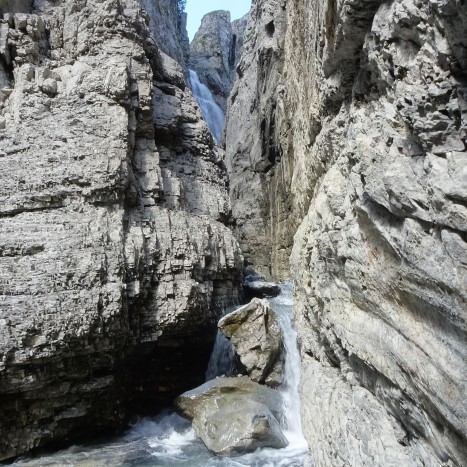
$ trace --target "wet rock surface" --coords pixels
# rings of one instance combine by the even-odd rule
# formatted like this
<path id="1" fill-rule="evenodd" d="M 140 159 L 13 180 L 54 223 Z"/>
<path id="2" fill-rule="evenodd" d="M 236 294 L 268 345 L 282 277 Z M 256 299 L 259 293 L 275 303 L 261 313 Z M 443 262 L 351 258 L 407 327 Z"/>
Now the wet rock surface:
<path id="1" fill-rule="evenodd" d="M 277 387 L 282 381 L 283 362 L 282 357 L 282 333 L 275 312 L 266 301 L 255 298 L 250 303 L 227 315 L 219 321 L 218 326 L 224 336 L 230 339 L 248 374 L 253 381 L 273 387 Z"/>
<path id="2" fill-rule="evenodd" d="M 280 294 L 280 290 L 279 286 L 273 282 L 268 282 L 263 279 L 258 280 L 244 281 L 243 286 L 245 295 L 249 298 L 253 297 L 260 298 L 274 297 Z"/>
<path id="3" fill-rule="evenodd" d="M 231 455 L 251 452 L 261 447 L 283 448 L 287 445 L 287 441 L 282 433 L 277 419 L 282 402 L 279 392 L 253 382 L 247 377 L 237 377 L 231 378 L 221 377 L 208 382 L 197 388 L 181 395 L 175 401 L 175 407 L 183 415 L 192 420 L 193 428 L 209 449 L 218 454 L 225 455 Z"/>
<path id="4" fill-rule="evenodd" d="M 302 0 L 288 4 L 270 0 L 256 0 L 245 36 L 244 57 L 239 65 L 240 77 L 230 97 L 226 133 L 227 164 L 231 175 L 231 195 L 239 240 L 247 260 L 262 274 L 277 277 L 287 274 L 289 253 L 295 288 L 295 313 L 302 354 L 302 415 L 304 432 L 317 465 L 463 465 L 467 456 L 465 404 L 467 335 L 465 170 L 466 158 L 466 39 L 459 31 L 467 22 L 465 5 L 457 0 L 331 1 Z"/>

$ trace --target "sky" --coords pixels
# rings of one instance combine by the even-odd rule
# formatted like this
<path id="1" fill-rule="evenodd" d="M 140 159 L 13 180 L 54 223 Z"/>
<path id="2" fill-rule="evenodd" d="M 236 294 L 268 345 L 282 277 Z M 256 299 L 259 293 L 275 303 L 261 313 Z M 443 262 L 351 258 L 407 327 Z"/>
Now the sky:
<path id="1" fill-rule="evenodd" d="M 251 0 L 187 0 L 185 10 L 187 13 L 187 28 L 189 37 L 191 42 L 200 25 L 202 17 L 207 13 L 216 10 L 227 10 L 231 12 L 231 17 L 232 21 L 241 17 L 249 11 L 251 4 Z"/>

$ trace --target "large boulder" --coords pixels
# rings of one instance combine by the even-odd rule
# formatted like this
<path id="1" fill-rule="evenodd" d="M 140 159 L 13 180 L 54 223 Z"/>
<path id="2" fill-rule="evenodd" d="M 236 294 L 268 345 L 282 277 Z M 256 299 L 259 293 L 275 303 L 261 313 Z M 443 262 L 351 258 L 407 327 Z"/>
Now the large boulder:
<path id="1" fill-rule="evenodd" d="M 184 416 L 192 420 L 192 424 L 196 433 L 211 451 L 222 455 L 243 454 L 263 447 L 282 448 L 288 444 L 280 428 L 278 420 L 279 410 L 282 406 L 282 400 L 279 392 L 253 382 L 247 377 L 222 377 L 210 381 L 195 389 L 184 393 L 175 400 L 175 407 Z"/>
<path id="2" fill-rule="evenodd" d="M 278 320 L 274 311 L 265 300 L 254 298 L 250 303 L 227 315 L 219 321 L 218 326 L 221 331 L 232 343 L 251 379 L 256 382 L 274 387 L 278 386 L 282 381 L 283 364 L 282 359 L 282 334 Z"/>

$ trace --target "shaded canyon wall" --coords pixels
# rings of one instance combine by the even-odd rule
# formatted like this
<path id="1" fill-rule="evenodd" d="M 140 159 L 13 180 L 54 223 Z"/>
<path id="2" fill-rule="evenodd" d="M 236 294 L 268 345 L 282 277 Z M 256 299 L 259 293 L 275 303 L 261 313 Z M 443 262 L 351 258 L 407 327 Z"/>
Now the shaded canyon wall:
<path id="1" fill-rule="evenodd" d="M 296 296 L 295 314 L 302 355 L 302 418 L 304 431 L 316 465 L 465 465 L 467 440 L 467 406 L 465 401 L 467 370 L 467 303 L 467 179 L 466 128 L 467 96 L 467 6 L 459 0 L 390 0 L 299 0 L 292 2 L 257 0 L 252 5 L 238 77 L 229 100 L 226 139 L 227 163 L 231 178 L 231 196 L 238 238 L 248 262 L 261 272 L 279 278 L 289 275 L 289 255 Z"/>

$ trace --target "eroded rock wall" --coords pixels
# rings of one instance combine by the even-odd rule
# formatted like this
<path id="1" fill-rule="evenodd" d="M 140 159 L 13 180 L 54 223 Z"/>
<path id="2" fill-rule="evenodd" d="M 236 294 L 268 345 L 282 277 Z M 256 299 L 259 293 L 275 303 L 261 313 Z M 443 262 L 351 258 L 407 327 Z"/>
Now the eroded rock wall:
<path id="1" fill-rule="evenodd" d="M 235 70 L 243 51 L 243 37 L 246 26 L 247 15 L 231 23 L 230 11 L 218 10 L 206 14 L 203 18 L 199 29 L 190 44 L 189 53 L 189 67 L 196 71 L 201 82 L 207 86 L 212 93 L 216 102 L 225 112 L 227 99 L 231 91 L 235 77 Z"/>
<path id="2" fill-rule="evenodd" d="M 9 10 L 12 2 L 1 2 L 4 13 L 0 23 L 0 182 L 0 460 L 50 443 L 74 440 L 120 426 L 129 414 L 157 409 L 183 391 L 202 382 L 213 338 L 217 310 L 238 301 L 243 257 L 229 229 L 230 211 L 223 155 L 215 147 L 184 78 L 183 39 L 175 40 L 172 33 L 180 27 L 175 0 L 154 1 L 154 10 L 143 11 L 147 2 L 132 0 L 60 1 L 36 1 L 26 13 Z M 175 41 L 159 48 L 158 41 L 167 35 Z M 163 22 L 154 11 L 171 13 Z"/>
<path id="3" fill-rule="evenodd" d="M 267 267 L 267 257 L 272 258 L 271 271 L 276 277 L 287 270 L 284 256 L 277 256 L 284 244 L 277 232 L 283 231 L 288 254 L 293 243 L 291 270 L 295 285 L 295 312 L 302 353 L 302 424 L 316 465 L 465 465 L 467 438 L 465 390 L 467 370 L 466 239 L 467 202 L 466 103 L 467 9 L 464 2 L 453 0 L 394 0 L 389 2 L 356 0 L 302 1 L 286 3 L 285 28 L 274 29 L 277 43 L 284 44 L 273 64 L 260 59 L 268 35 L 263 14 L 269 10 L 277 12 L 276 1 L 254 2 L 251 12 L 260 11 L 247 28 L 259 34 L 245 43 L 253 58 L 236 85 L 226 135 L 234 214 L 240 213 L 238 224 L 240 240 L 249 261 L 259 269 Z M 259 145 L 271 132 L 269 124 L 262 125 L 261 103 L 269 101 L 271 107 L 284 109 L 276 120 L 270 146 Z M 254 168 L 267 163 L 269 147 L 280 149 L 269 178 Z M 271 78 L 277 72 L 278 62 L 282 62 L 280 88 L 268 89 Z M 285 228 L 278 220 L 285 203 L 269 201 L 285 198 L 288 218 Z M 242 193 L 243 179 L 249 188 Z"/>
<path id="4" fill-rule="evenodd" d="M 286 27 L 286 9 L 285 2 L 279 0 L 253 2 L 244 38 L 244 51 L 237 68 L 237 78 L 228 101 L 225 136 L 226 158 L 230 178 L 230 192 L 233 213 L 236 223 L 235 231 L 248 265 L 253 265 L 258 272 L 268 277 L 287 277 L 289 273 L 288 260 L 295 226 L 289 203 L 291 168 L 290 154 L 284 154 L 283 149 L 284 136 L 281 131 L 285 121 L 283 94 L 284 43 Z M 289 234 L 289 238 L 283 235 L 285 229 Z"/>

